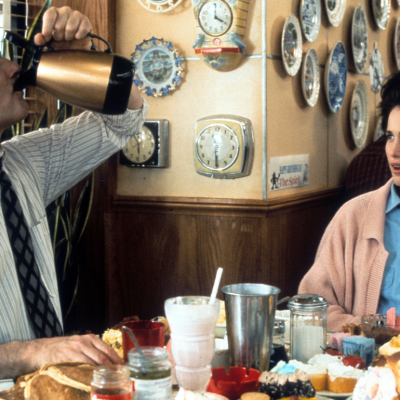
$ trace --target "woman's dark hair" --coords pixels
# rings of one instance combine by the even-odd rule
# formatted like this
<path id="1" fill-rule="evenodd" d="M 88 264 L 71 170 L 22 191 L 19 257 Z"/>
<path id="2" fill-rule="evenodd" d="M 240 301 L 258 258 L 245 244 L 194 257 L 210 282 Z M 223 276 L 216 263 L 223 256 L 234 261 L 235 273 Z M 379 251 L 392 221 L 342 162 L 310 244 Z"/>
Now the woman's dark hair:
<path id="1" fill-rule="evenodd" d="M 381 125 L 383 132 L 386 132 L 388 123 L 388 119 L 391 112 L 395 107 L 400 106 L 400 72 L 392 75 L 388 78 L 384 84 L 381 89 L 381 101 L 379 107 L 381 110 L 381 114 L 382 118 Z"/>

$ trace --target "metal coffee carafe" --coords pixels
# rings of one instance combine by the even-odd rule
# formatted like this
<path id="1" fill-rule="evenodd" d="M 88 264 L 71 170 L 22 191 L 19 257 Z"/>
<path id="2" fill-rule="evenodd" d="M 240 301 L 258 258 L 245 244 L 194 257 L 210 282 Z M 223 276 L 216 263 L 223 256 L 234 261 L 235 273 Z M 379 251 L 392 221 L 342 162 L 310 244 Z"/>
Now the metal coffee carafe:
<path id="1" fill-rule="evenodd" d="M 39 46 L 27 40 L 20 35 L 9 31 L 5 31 L 5 38 L 13 44 L 33 53 L 33 58 L 31 67 L 19 76 L 14 86 L 14 90 L 22 90 L 29 86 L 34 86 L 68 104 L 87 110 L 108 114 L 123 114 L 127 108 L 134 74 L 134 64 L 128 59 L 113 53 L 107 41 L 93 34 L 88 34 L 103 41 L 107 44 L 107 48 L 104 52 L 79 50 L 54 50 L 49 45 Z"/>

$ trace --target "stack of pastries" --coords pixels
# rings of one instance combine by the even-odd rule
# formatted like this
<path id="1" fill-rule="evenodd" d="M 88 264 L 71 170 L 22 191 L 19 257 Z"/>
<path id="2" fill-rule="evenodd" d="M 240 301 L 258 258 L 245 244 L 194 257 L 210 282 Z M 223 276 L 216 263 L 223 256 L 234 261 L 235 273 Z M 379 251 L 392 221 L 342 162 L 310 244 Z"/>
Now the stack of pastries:
<path id="1" fill-rule="evenodd" d="M 60 362 L 62 363 L 46 364 L 41 368 L 33 373 L 19 377 L 14 386 L 10 389 L 0 392 L 0 400 L 26 400 L 24 399 L 35 400 L 53 399 L 62 400 L 90 400 L 91 396 L 91 382 L 94 366 L 88 364 L 77 362 Z"/>

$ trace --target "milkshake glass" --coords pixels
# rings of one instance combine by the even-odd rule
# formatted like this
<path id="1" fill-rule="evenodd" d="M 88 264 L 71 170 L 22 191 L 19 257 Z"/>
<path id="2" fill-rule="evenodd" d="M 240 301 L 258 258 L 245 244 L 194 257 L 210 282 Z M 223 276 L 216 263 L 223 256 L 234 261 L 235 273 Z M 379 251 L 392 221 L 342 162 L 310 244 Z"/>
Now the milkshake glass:
<path id="1" fill-rule="evenodd" d="M 177 382 L 179 386 L 187 390 L 203 393 L 207 386 L 211 376 L 211 363 L 214 355 L 215 343 L 215 328 L 220 310 L 220 303 L 217 298 L 210 304 L 210 297 L 202 296 L 189 296 L 172 298 L 165 301 L 165 311 L 171 332 L 171 349 L 172 355 L 175 365 L 175 373 Z"/>

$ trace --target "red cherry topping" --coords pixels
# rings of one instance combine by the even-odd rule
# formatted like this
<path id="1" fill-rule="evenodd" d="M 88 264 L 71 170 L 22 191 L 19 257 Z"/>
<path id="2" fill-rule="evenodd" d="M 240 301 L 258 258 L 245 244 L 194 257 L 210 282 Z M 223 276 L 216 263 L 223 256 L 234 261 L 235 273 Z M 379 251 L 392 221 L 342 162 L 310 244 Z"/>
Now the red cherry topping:
<path id="1" fill-rule="evenodd" d="M 366 368 L 366 364 L 364 360 L 360 357 L 351 355 L 347 355 L 349 356 L 345 356 L 342 360 L 342 363 L 346 366 L 351 366 L 351 367 L 360 369 L 364 369 Z"/>

